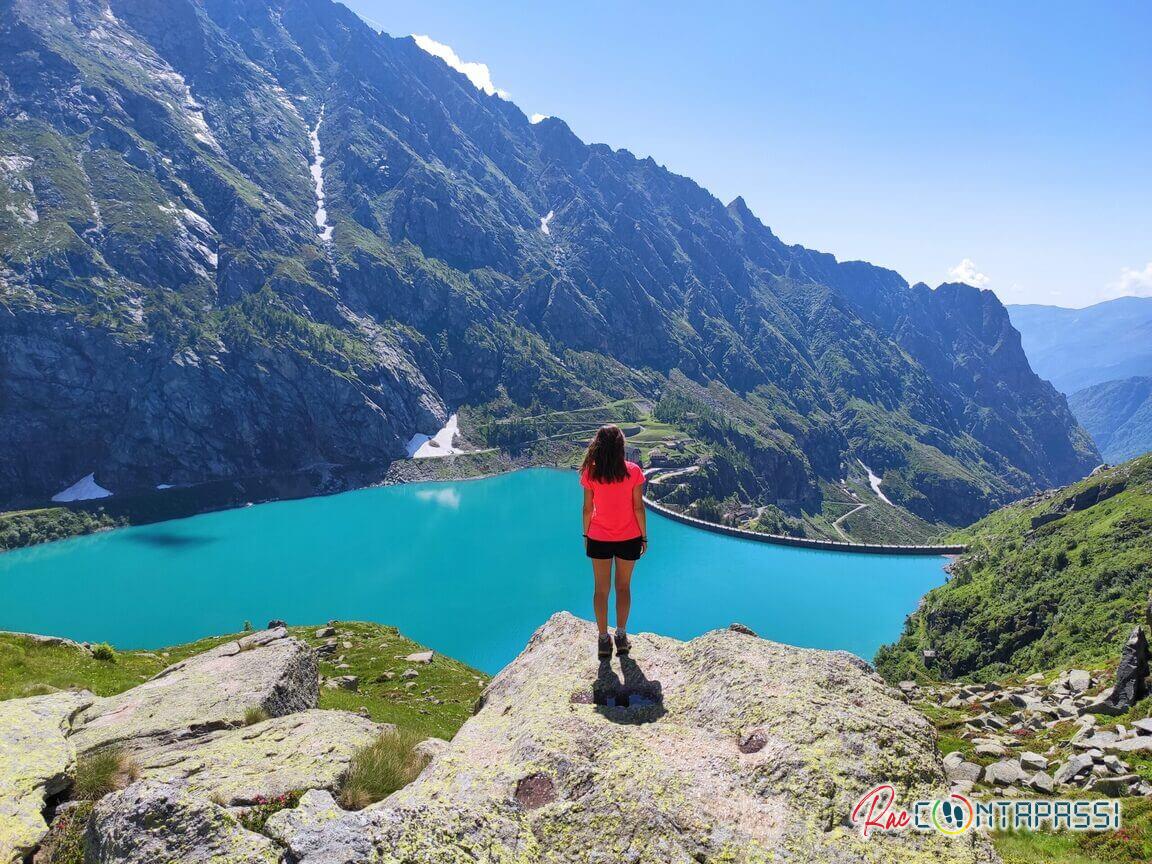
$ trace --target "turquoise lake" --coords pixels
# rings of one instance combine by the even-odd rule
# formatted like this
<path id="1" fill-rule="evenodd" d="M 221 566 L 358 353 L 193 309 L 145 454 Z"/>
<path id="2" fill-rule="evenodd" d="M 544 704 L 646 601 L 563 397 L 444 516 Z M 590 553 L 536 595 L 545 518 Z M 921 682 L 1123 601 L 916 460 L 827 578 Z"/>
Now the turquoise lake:
<path id="1" fill-rule="evenodd" d="M 265 504 L 78 538 L 0 554 L 0 627 L 111 643 L 121 648 L 155 648 L 240 629 L 246 619 L 258 627 L 277 617 L 293 624 L 322 624 L 330 619 L 369 620 L 396 626 L 409 637 L 488 672 L 496 672 L 522 649 L 530 635 L 550 614 L 562 608 L 591 619 L 592 570 L 583 552 L 580 524 L 581 492 L 574 472 L 532 469 L 481 480 L 374 488 L 332 496 Z M 739 620 L 767 638 L 802 646 L 845 649 L 871 660 L 878 646 L 897 637 L 904 619 L 927 590 L 944 582 L 944 558 L 866 555 L 804 550 L 731 538 L 695 529 L 649 513 L 650 549 L 634 573 L 631 632 L 650 630 L 686 639 Z"/>

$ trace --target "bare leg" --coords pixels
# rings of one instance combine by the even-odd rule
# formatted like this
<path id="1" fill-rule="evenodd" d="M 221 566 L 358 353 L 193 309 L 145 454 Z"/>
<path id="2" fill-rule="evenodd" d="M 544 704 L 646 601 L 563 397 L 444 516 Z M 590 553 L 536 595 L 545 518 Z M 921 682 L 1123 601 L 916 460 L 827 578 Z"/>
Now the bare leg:
<path id="1" fill-rule="evenodd" d="M 636 562 L 615 557 L 616 568 L 615 573 L 616 612 L 616 629 L 626 632 L 631 602 L 630 583 L 634 567 Z"/>
<path id="2" fill-rule="evenodd" d="M 608 597 L 611 585 L 612 559 L 591 559 L 594 573 L 594 587 L 593 606 L 598 629 L 600 635 L 605 635 L 608 630 Z"/>

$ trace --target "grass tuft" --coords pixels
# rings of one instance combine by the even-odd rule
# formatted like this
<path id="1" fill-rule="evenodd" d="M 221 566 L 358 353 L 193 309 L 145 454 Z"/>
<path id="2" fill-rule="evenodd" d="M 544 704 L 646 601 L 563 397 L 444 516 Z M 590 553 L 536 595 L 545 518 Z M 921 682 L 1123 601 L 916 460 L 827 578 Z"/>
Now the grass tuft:
<path id="1" fill-rule="evenodd" d="M 125 787 L 138 778 L 138 768 L 132 760 L 118 748 L 107 748 L 77 759 L 71 797 L 78 800 L 95 801 L 112 792 Z"/>
<path id="2" fill-rule="evenodd" d="M 413 749 L 422 740 L 421 736 L 407 730 L 401 730 L 394 734 L 385 733 L 355 754 L 343 782 L 339 798 L 340 803 L 345 809 L 358 810 L 381 800 L 414 780 L 424 768 L 428 760 Z"/>
<path id="3" fill-rule="evenodd" d="M 244 726 L 251 726 L 268 720 L 270 716 L 264 708 L 257 706 L 253 706 L 246 709 L 244 716 Z"/>

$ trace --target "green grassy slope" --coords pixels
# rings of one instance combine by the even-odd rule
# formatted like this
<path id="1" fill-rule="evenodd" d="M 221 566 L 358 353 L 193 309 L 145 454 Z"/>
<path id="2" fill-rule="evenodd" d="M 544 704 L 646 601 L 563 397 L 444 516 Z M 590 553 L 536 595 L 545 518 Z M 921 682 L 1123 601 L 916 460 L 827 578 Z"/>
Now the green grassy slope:
<path id="1" fill-rule="evenodd" d="M 402 635 L 395 628 L 367 622 L 335 622 L 340 646 L 337 655 L 320 661 L 321 678 L 353 674 L 360 678 L 359 691 L 321 687 L 319 707 L 355 711 L 364 707 L 374 721 L 396 724 L 398 728 L 423 736 L 451 738 L 471 713 L 477 698 L 489 679 L 486 675 L 439 653 L 430 665 L 405 662 L 405 656 L 425 649 Z M 15 634 L 0 634 L 0 699 L 20 698 L 67 688 L 83 688 L 103 697 L 116 694 L 147 680 L 169 665 L 243 635 L 229 634 L 153 651 L 117 651 L 111 660 L 101 660 L 73 646 L 40 644 Z M 325 640 L 316 637 L 316 627 L 291 627 L 289 632 L 315 647 Z M 418 671 L 416 679 L 403 679 L 402 672 L 411 667 Z M 335 663 L 346 663 L 348 668 L 336 669 Z"/>
<path id="2" fill-rule="evenodd" d="M 1152 456 L 1144 456 L 1062 489 L 1034 497 L 999 510 L 969 528 L 951 535 L 953 540 L 970 544 L 970 551 L 955 562 L 949 582 L 929 593 L 920 609 L 909 617 L 899 642 L 882 648 L 875 659 L 878 668 L 888 679 L 969 676 L 988 678 L 1114 658 L 1135 622 L 1143 621 L 1152 583 Z M 925 667 L 922 651 L 932 648 L 937 656 L 930 667 Z"/>

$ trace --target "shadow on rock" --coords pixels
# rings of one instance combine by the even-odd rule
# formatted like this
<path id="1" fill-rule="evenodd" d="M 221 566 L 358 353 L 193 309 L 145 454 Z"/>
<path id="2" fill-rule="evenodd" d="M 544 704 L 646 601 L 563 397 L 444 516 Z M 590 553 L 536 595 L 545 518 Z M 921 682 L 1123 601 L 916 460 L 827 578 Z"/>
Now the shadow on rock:
<path id="1" fill-rule="evenodd" d="M 615 673 L 609 660 L 600 661 L 597 677 L 592 686 L 591 702 L 596 704 L 596 711 L 614 722 L 625 724 L 639 724 L 653 722 L 665 714 L 662 684 L 658 681 L 648 679 L 639 665 L 630 657 L 620 657 L 621 676 Z"/>

